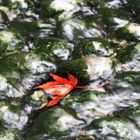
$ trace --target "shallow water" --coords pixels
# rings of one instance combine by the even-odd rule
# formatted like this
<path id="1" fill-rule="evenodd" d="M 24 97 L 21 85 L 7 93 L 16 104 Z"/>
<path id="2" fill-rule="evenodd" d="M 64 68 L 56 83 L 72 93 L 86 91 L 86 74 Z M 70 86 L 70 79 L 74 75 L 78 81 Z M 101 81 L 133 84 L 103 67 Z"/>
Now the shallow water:
<path id="1" fill-rule="evenodd" d="M 140 3 L 138 0 L 134 1 L 130 0 L 103 0 L 99 1 L 95 0 L 50 0 L 46 1 L 28 0 L 1 0 L 0 3 L 0 125 L 0 140 L 78 140 L 136 140 L 140 139 L 140 49 L 140 17 L 139 13 L 140 9 Z M 78 85 L 83 85 L 98 86 L 104 82 L 109 82 L 107 86 L 101 87 L 96 90 L 90 89 L 86 90 L 76 89 L 72 91 L 56 106 L 46 109 L 41 109 L 42 106 L 48 102 L 50 97 L 42 90 L 33 90 L 34 87 L 43 83 L 51 80 L 48 73 L 56 73 L 61 76 L 66 77 L 67 70 L 78 78 Z"/>

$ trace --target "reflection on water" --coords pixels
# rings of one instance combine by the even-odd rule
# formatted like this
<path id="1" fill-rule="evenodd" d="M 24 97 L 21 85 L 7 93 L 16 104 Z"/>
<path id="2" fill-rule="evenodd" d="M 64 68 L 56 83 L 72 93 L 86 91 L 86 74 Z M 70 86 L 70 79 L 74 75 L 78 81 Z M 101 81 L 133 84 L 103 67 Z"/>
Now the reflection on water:
<path id="1" fill-rule="evenodd" d="M 100 1 L 94 0 L 50 0 L 46 1 L 30 0 L 0 0 L 0 102 L 0 121 L 1 125 L 0 132 L 0 139 L 9 140 L 20 139 L 31 140 L 122 140 L 136 140 L 140 139 L 140 90 L 139 86 L 140 82 L 140 46 L 139 42 L 140 38 L 140 1 L 124 0 L 104 0 Z M 60 102 L 57 106 L 45 110 L 41 110 L 41 106 L 48 102 L 50 97 L 42 90 L 33 90 L 34 87 L 50 80 L 49 72 L 55 73 L 65 76 L 67 70 L 78 78 L 79 82 L 78 84 L 97 85 L 107 81 L 110 84 L 97 90 L 82 90 L 78 89 L 73 91 Z"/>

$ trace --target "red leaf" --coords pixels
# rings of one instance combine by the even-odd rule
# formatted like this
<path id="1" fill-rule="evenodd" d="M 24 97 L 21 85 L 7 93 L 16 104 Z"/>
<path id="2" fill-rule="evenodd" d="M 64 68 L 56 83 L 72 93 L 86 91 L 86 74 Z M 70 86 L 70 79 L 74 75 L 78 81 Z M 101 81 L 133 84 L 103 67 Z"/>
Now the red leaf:
<path id="1" fill-rule="evenodd" d="M 108 84 L 108 82 L 105 82 L 100 85 L 95 87 L 87 86 L 77 86 L 78 81 L 76 77 L 75 77 L 71 74 L 68 73 L 68 78 L 69 80 L 66 79 L 51 73 L 50 76 L 52 76 L 55 81 L 51 82 L 48 82 L 39 86 L 35 87 L 34 89 L 40 88 L 44 89 L 47 93 L 52 94 L 54 95 L 53 99 L 49 102 L 48 103 L 48 104 L 44 106 L 44 108 L 46 107 L 50 107 L 56 105 L 60 100 L 64 98 L 64 96 L 66 96 L 69 92 L 75 88 L 86 89 L 91 89 L 96 90 L 96 89 L 101 87 L 105 85 L 106 84 Z"/>
<path id="2" fill-rule="evenodd" d="M 49 102 L 48 103 L 46 106 L 46 107 L 50 107 L 56 105 L 60 100 L 64 98 L 63 96 L 56 96 Z"/>
<path id="3" fill-rule="evenodd" d="M 74 75 L 68 73 L 68 76 L 69 80 L 66 79 L 51 73 L 50 76 L 52 76 L 55 81 L 51 82 L 48 82 L 39 86 L 35 87 L 34 89 L 40 88 L 44 89 L 47 93 L 55 95 L 53 99 L 47 104 L 48 105 L 44 107 L 48 107 L 56 105 L 64 96 L 65 96 L 73 89 L 75 88 L 78 82 L 77 78 L 73 76 Z"/>
<path id="4" fill-rule="evenodd" d="M 51 88 L 56 85 L 60 83 L 53 81 L 55 82 L 48 82 L 39 86 L 38 86 L 33 89 L 41 88 L 47 90 L 49 88 Z"/>
<path id="5" fill-rule="evenodd" d="M 51 73 L 50 75 L 52 76 L 54 80 L 61 84 L 70 84 L 70 82 L 66 79 Z"/>
<path id="6" fill-rule="evenodd" d="M 74 88 L 76 86 L 78 82 L 77 78 L 72 75 L 73 74 L 68 73 L 68 77 L 71 82 L 71 84 Z"/>

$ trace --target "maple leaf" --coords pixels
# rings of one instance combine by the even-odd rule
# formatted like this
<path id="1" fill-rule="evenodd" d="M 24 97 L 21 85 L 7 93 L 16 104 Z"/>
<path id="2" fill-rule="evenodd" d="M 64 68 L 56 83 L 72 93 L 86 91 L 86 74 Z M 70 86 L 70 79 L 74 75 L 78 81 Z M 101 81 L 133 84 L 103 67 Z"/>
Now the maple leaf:
<path id="1" fill-rule="evenodd" d="M 81 87 L 79 86 L 76 87 L 76 86 L 78 82 L 77 78 L 72 75 L 73 74 L 68 73 L 68 80 L 65 78 L 63 78 L 54 74 L 50 73 L 50 75 L 55 81 L 48 82 L 46 83 L 35 87 L 34 89 L 36 89 L 40 88 L 44 90 L 49 94 L 50 94 L 54 95 L 53 99 L 50 101 L 49 101 L 47 105 L 44 106 L 46 107 L 50 107 L 56 105 L 60 100 L 64 98 L 64 96 L 66 96 L 69 92 L 75 88 L 79 88 Z"/>
<path id="2" fill-rule="evenodd" d="M 88 89 L 92 90 L 96 90 L 105 85 L 109 83 L 107 82 L 105 82 L 98 86 L 93 87 L 89 86 L 77 86 L 78 82 L 77 78 L 75 77 L 71 74 L 67 72 L 68 74 L 68 79 L 64 78 L 54 74 L 50 73 L 50 75 L 55 81 L 48 82 L 46 83 L 35 87 L 34 89 L 41 89 L 45 90 L 48 94 L 52 94 L 53 95 L 52 100 L 47 103 L 43 108 L 50 107 L 55 105 L 61 100 L 71 91 L 75 88 L 85 89 L 88 90 Z"/>

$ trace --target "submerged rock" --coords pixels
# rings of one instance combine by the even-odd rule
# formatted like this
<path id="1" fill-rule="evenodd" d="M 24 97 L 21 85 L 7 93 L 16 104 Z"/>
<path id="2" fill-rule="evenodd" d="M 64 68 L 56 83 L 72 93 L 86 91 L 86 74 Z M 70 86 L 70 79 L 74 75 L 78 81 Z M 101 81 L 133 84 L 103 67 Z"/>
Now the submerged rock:
<path id="1" fill-rule="evenodd" d="M 50 59 L 50 57 L 56 61 L 67 60 L 69 56 L 70 52 L 70 47 L 67 43 L 66 41 L 56 38 L 51 37 L 49 38 L 39 39 L 36 41 L 34 49 L 35 53 L 36 53 L 44 59 Z"/>
<path id="2" fill-rule="evenodd" d="M 86 40 L 82 41 L 76 46 L 75 47 L 72 53 L 72 58 L 75 59 L 87 56 L 93 54 L 99 56 L 108 56 L 112 54 L 113 52 L 113 50 L 111 46 L 115 45 L 114 46 L 116 45 L 114 44 L 112 44 L 105 40 L 101 39 L 84 39 Z"/>
<path id="3" fill-rule="evenodd" d="M 66 63 L 63 63 L 61 67 L 60 65 L 60 72 L 61 70 L 64 74 L 65 71 L 68 71 L 76 76 L 80 80 L 78 81 L 82 80 L 87 82 L 88 81 L 96 81 L 98 84 L 99 80 L 100 82 L 104 80 L 108 80 L 112 78 L 112 75 L 115 69 L 114 64 L 114 59 L 113 59 L 110 57 L 103 57 L 92 55 L 91 55 L 78 59 L 72 60 Z"/>
<path id="4" fill-rule="evenodd" d="M 140 99 L 138 86 L 139 84 L 139 74 L 127 74 L 125 75 L 120 75 L 116 78 L 115 76 L 116 84 L 114 82 L 114 94 L 110 95 L 105 90 L 104 92 L 98 91 L 92 91 L 92 89 L 88 91 L 77 90 L 73 91 L 69 95 L 65 97 L 57 107 L 49 108 L 47 110 L 43 110 L 40 114 L 35 115 L 39 115 L 29 128 L 28 128 L 25 136 L 27 140 L 31 138 L 35 140 L 42 138 L 43 140 L 52 138 L 60 140 L 70 139 L 80 139 L 83 135 L 83 139 L 88 137 L 92 139 L 98 139 L 105 138 L 108 140 L 111 138 L 117 139 L 118 138 L 125 138 L 127 134 L 129 134 L 128 138 L 135 139 L 139 138 L 140 134 L 137 126 L 139 126 L 139 104 L 138 100 Z M 134 75 L 138 78 L 136 80 L 134 77 Z M 126 83 L 122 83 L 125 79 Z M 132 89 L 132 83 L 134 87 Z M 37 99 L 39 97 L 34 97 Z"/>
<path id="5" fill-rule="evenodd" d="M 19 140 L 23 139 L 23 138 L 19 132 L 20 131 L 18 131 L 15 129 L 0 129 L 0 139 L 3 140 Z"/>
<path id="6" fill-rule="evenodd" d="M 20 106 L 19 108 L 19 104 L 17 105 L 13 105 L 16 104 L 16 101 L 12 101 L 11 103 L 7 103 L 3 101 L 3 102 L 0 103 L 0 121 L 4 127 L 9 128 L 14 128 L 19 130 L 23 130 L 23 129 L 27 123 L 28 121 L 28 117 L 26 111 L 22 110 Z"/>
<path id="7" fill-rule="evenodd" d="M 100 27 L 97 27 L 99 26 L 95 23 L 88 23 L 88 21 L 86 21 L 79 19 L 70 19 L 62 21 L 59 27 L 58 28 L 58 34 L 71 41 L 77 41 L 84 38 L 95 38 L 102 37 L 103 32 Z"/>
<path id="8" fill-rule="evenodd" d="M 53 0 L 51 1 L 44 1 L 41 3 L 43 7 L 41 13 L 41 17 L 55 18 L 59 20 L 68 19 L 66 18 L 71 18 L 75 12 L 77 12 L 80 8 L 81 4 L 82 6 L 84 2 L 83 1 L 83 0 L 82 1 L 76 0 Z"/>
<path id="9" fill-rule="evenodd" d="M 140 1 L 122 0 L 99 0 L 44 0 L 0 0 L 0 65 L 0 139 L 5 140 L 19 140 L 23 139 L 30 140 L 95 140 L 125 140 L 140 140 L 140 108 L 139 104 L 140 96 L 140 55 L 139 51 L 140 29 L 140 13 Z M 49 108 L 45 110 L 40 108 L 49 101 L 49 96 L 42 90 L 33 90 L 33 87 L 44 83 L 50 81 L 48 73 L 52 72 L 66 78 L 66 70 L 78 78 L 78 85 L 87 85 L 89 90 L 75 89 L 62 99 L 56 107 Z M 111 95 L 106 88 L 99 88 L 95 92 L 93 87 L 101 87 L 105 81 L 111 81 Z M 121 65 L 118 60 L 122 63 Z"/>
<path id="10" fill-rule="evenodd" d="M 11 53 L 16 53 L 17 51 L 21 51 L 23 48 L 25 43 L 24 40 L 18 33 L 11 30 L 4 30 L 6 31 L 1 31 L 0 34 L 0 58 L 1 58 L 6 55 L 6 56 L 10 54 Z"/>
<path id="11" fill-rule="evenodd" d="M 79 129 L 85 123 L 81 120 L 79 120 L 76 118 L 71 114 L 67 111 L 62 108 L 56 107 L 53 108 L 45 111 L 40 114 L 40 115 L 34 123 L 26 134 L 26 138 L 27 140 L 30 139 L 38 140 L 41 137 L 42 140 L 48 139 L 52 138 L 60 140 L 64 140 L 70 137 L 73 137 L 73 135 L 78 135 L 78 134 L 80 130 L 77 130 L 77 128 Z"/>

